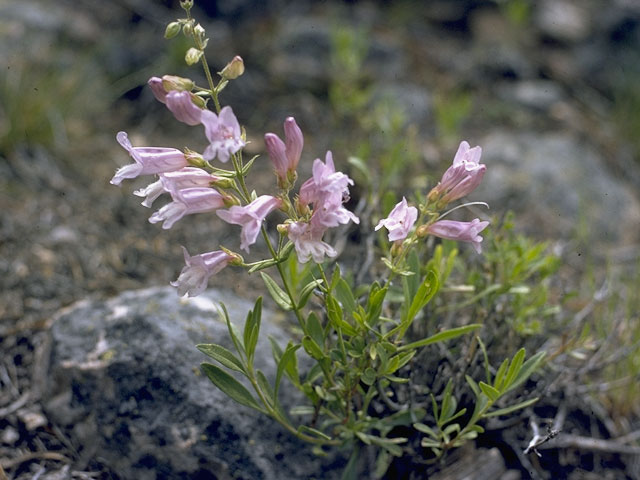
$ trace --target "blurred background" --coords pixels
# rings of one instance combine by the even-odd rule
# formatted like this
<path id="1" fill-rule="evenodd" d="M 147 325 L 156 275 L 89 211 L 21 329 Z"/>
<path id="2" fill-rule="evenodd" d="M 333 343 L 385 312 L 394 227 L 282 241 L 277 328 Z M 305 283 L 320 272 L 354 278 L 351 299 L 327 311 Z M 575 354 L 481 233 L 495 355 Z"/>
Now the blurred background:
<path id="1" fill-rule="evenodd" d="M 630 345 L 637 345 L 640 273 L 640 2 L 636 0 L 552 0 L 304 1 L 197 1 L 192 14 L 205 27 L 209 41 L 206 58 L 217 72 L 236 54 L 243 57 L 247 71 L 221 94 L 222 105 L 231 105 L 250 140 L 249 154 L 263 154 L 262 136 L 269 131 L 281 134 L 283 118 L 294 115 L 306 137 L 300 177 L 308 175 L 312 160 L 329 149 L 356 181 L 356 199 L 369 197 L 388 207 L 400 197 L 434 184 L 463 139 L 483 147 L 483 162 L 489 166 L 484 184 L 470 199 L 488 201 L 495 216 L 515 211 L 515 230 L 550 243 L 561 260 L 562 294 L 572 292 L 564 307 L 577 313 L 604 289 L 615 292 L 601 313 L 602 322 L 626 321 L 620 333 Z M 0 0 L 0 386 L 0 432 L 25 424 L 11 407 L 30 386 L 32 361 L 53 312 L 87 296 L 105 298 L 124 290 L 168 283 L 182 267 L 181 243 L 194 252 L 211 250 L 212 231 L 220 244 L 236 235 L 216 219 L 186 218 L 170 232 L 146 222 L 149 214 L 130 193 L 145 180 L 112 187 L 108 179 L 130 158 L 115 141 L 117 131 L 127 130 L 134 144 L 203 150 L 206 140 L 200 129 L 180 125 L 145 85 L 150 76 L 183 75 L 205 84 L 200 68 L 185 66 L 184 53 L 190 45 L 185 37 L 163 40 L 166 24 L 184 15 L 177 0 Z M 616 421 L 637 416 L 637 387 L 607 400 Z M 28 435 L 0 436 L 0 458 L 26 446 Z M 617 372 L 635 386 L 640 366 L 637 353 Z M 212 279 L 212 285 L 227 285 L 240 292 L 253 280 L 240 276 Z M 269 173 L 269 162 L 258 160 L 256 169 Z M 604 333 L 612 324 L 599 324 Z"/>

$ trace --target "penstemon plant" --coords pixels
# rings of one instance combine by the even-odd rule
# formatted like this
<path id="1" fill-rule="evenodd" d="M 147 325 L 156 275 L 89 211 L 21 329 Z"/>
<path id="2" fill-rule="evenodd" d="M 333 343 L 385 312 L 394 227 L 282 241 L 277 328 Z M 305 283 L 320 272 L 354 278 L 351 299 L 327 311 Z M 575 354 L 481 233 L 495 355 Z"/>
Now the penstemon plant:
<path id="1" fill-rule="evenodd" d="M 484 351 L 486 382 L 466 376 L 467 387 L 475 398 L 473 411 L 460 407 L 453 378 L 442 391 L 428 391 L 427 401 L 400 401 L 409 378 L 407 367 L 418 352 L 432 344 L 454 340 L 483 327 L 477 322 L 435 332 L 425 338 L 410 338 L 414 321 L 424 318 L 425 307 L 430 303 L 449 274 L 457 250 L 444 257 L 442 247 L 433 248 L 428 236 L 468 243 L 480 254 L 482 250 L 482 232 L 490 223 L 476 218 L 467 222 L 444 219 L 452 211 L 469 204 L 449 208 L 450 204 L 466 196 L 480 184 L 487 167 L 480 162 L 481 148 L 462 141 L 452 163 L 437 184 L 414 207 L 404 197 L 374 229 L 385 229 L 390 243 L 382 259 L 385 274 L 380 278 L 356 286 L 334 261 L 339 252 L 323 239 L 329 229 L 359 223 L 359 218 L 345 206 L 353 180 L 336 169 L 331 151 L 313 162 L 312 175 L 296 191 L 297 169 L 304 143 L 302 131 L 291 116 L 284 121 L 284 141 L 274 133 L 264 135 L 265 147 L 276 174 L 272 193 L 259 194 L 247 186 L 255 157 L 246 162 L 243 156 L 247 136 L 229 106 L 221 106 L 219 95 L 229 82 L 244 74 L 244 61 L 236 55 L 219 73 L 215 83 L 204 53 L 207 43 L 205 29 L 191 17 L 192 0 L 180 1 L 187 17 L 168 24 L 165 35 L 168 39 L 182 33 L 194 43 L 184 56 L 187 65 L 202 64 L 208 85 L 199 87 L 190 79 L 174 76 L 152 77 L 148 83 L 155 97 L 180 121 L 192 126 L 202 125 L 209 144 L 203 152 L 153 147 L 133 147 L 125 132 L 119 132 L 116 139 L 135 161 L 116 171 L 111 184 L 143 175 L 157 175 L 157 180 L 135 193 L 147 208 L 166 192 L 172 200 L 152 214 L 149 220 L 167 230 L 188 214 L 212 212 L 229 224 L 241 226 L 239 247 L 247 253 L 261 236 L 270 256 L 248 263 L 239 253 L 221 246 L 218 250 L 192 255 L 183 247 L 185 264 L 174 285 L 180 295 L 196 296 L 205 291 L 209 278 L 230 266 L 246 269 L 249 274 L 259 272 L 274 303 L 296 318 L 301 333 L 284 346 L 270 338 L 277 373 L 271 381 L 253 364 L 261 326 L 262 298 L 257 299 L 241 330 L 231 322 L 223 304 L 221 308 L 235 351 L 216 344 L 197 345 L 200 350 L 218 363 L 202 363 L 202 370 L 219 389 L 242 405 L 270 416 L 295 436 L 322 449 L 337 445 L 354 451 L 345 471 L 345 479 L 355 476 L 360 444 L 379 446 L 383 465 L 393 456 L 401 456 L 408 438 L 394 435 L 397 426 L 412 426 L 422 437 L 421 444 L 435 460 L 484 431 L 478 422 L 487 417 L 507 414 L 535 403 L 535 398 L 499 406 L 498 401 L 525 381 L 543 361 L 544 351 L 525 359 L 524 348 L 492 370 L 481 338 L 471 338 Z M 285 376 L 308 402 L 286 412 L 278 396 Z M 264 223 L 279 215 L 276 232 L 270 233 Z M 298 355 L 309 357 L 299 363 Z"/>

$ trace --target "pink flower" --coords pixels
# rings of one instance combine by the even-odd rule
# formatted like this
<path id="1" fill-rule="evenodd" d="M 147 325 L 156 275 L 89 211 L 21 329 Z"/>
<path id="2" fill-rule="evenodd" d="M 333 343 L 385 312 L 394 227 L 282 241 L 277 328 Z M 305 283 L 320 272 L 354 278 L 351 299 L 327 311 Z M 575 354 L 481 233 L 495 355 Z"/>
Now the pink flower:
<path id="1" fill-rule="evenodd" d="M 272 133 L 265 134 L 265 143 L 270 158 L 274 166 L 276 174 L 280 181 L 281 185 L 286 185 L 291 182 L 289 179 L 297 169 L 304 143 L 303 135 L 293 117 L 289 117 L 284 121 L 285 143 L 276 135 Z"/>
<path id="2" fill-rule="evenodd" d="M 172 286 L 177 287 L 180 296 L 187 294 L 191 297 L 201 294 L 206 288 L 209 278 L 223 269 L 232 261 L 237 258 L 223 251 L 214 251 L 194 256 L 190 256 L 185 248 L 182 247 L 186 266 L 183 268 L 178 278 L 175 282 L 171 282 Z"/>
<path id="3" fill-rule="evenodd" d="M 204 110 L 193 103 L 191 93 L 186 91 L 170 91 L 165 98 L 165 102 L 168 108 L 174 115 L 176 119 L 191 126 L 197 125 L 201 123 L 201 116 Z"/>
<path id="4" fill-rule="evenodd" d="M 336 172 L 332 157 L 332 153 L 328 151 L 325 158 L 325 164 L 319 159 L 315 159 L 312 169 L 312 177 L 303 184 L 300 189 L 299 196 L 301 202 L 307 204 L 321 201 L 330 195 L 335 194 L 342 196 L 344 192 L 348 192 L 348 186 L 354 183 L 348 176 L 341 172 Z"/>
<path id="5" fill-rule="evenodd" d="M 178 190 L 174 189 L 170 190 L 173 201 L 155 212 L 149 219 L 149 223 L 154 223 L 163 222 L 162 229 L 169 229 L 179 220 L 186 215 L 213 211 L 225 206 L 225 197 L 215 189 L 211 188 L 196 187 Z"/>
<path id="6" fill-rule="evenodd" d="M 489 221 L 481 221 L 477 218 L 470 222 L 463 222 L 447 220 L 441 220 L 432 224 L 427 228 L 427 232 L 441 238 L 471 243 L 477 253 L 481 253 L 481 243 L 484 238 L 478 234 L 489 225 Z"/>
<path id="7" fill-rule="evenodd" d="M 388 217 L 380 221 L 375 228 L 376 231 L 384 226 L 389 232 L 388 237 L 390 241 L 404 240 L 413 226 L 417 219 L 418 213 L 417 208 L 413 206 L 408 206 L 405 196 L 402 201 L 398 203 L 390 213 Z"/>
<path id="8" fill-rule="evenodd" d="M 350 221 L 359 224 L 359 218 L 354 214 L 345 208 L 342 204 L 343 198 L 341 193 L 336 192 L 315 203 L 312 216 L 310 222 L 315 229 L 324 231 L 328 228 L 333 228 L 342 224 L 346 224 Z"/>
<path id="9" fill-rule="evenodd" d="M 262 195 L 246 206 L 233 206 L 227 210 L 221 210 L 216 212 L 218 216 L 228 223 L 242 225 L 241 240 L 241 248 L 249 252 L 249 246 L 255 243 L 263 221 L 269 213 L 281 205 L 282 201 L 278 198 L 267 195 Z"/>
<path id="10" fill-rule="evenodd" d="M 202 157 L 207 160 L 211 160 L 216 157 L 222 162 L 226 163 L 231 155 L 239 151 L 245 144 L 241 137 L 241 132 L 239 124 L 231 108 L 227 106 L 220 111 L 219 116 L 209 110 L 203 110 L 201 114 L 201 121 L 205 128 L 205 134 L 211 144 L 205 150 Z"/>
<path id="11" fill-rule="evenodd" d="M 151 207 L 152 203 L 162 194 L 174 190 L 180 190 L 195 187 L 210 187 L 221 178 L 208 173 L 200 168 L 192 167 L 186 167 L 176 171 L 160 174 L 159 180 L 150 184 L 145 188 L 134 191 L 134 195 L 147 198 L 141 204 L 147 207 Z"/>
<path id="12" fill-rule="evenodd" d="M 437 197 L 440 204 L 446 204 L 465 196 L 472 192 L 481 182 L 486 170 L 486 165 L 479 163 L 482 151 L 481 147 L 477 146 L 472 149 L 466 141 L 462 141 L 454 158 L 452 166 L 447 169 L 438 185 L 430 193 L 430 197 Z"/>
<path id="13" fill-rule="evenodd" d="M 123 166 L 117 170 L 110 183 L 115 185 L 119 185 L 123 179 L 135 178 L 140 175 L 157 174 L 178 170 L 188 165 L 188 163 L 183 153 L 176 149 L 171 148 L 149 147 L 133 147 L 128 138 L 127 133 L 122 131 L 117 134 L 117 139 L 121 146 L 127 150 L 136 163 Z"/>
<path id="14" fill-rule="evenodd" d="M 309 223 L 301 222 L 296 222 L 287 225 L 288 237 L 294 244 L 298 258 L 301 263 L 306 263 L 311 258 L 317 263 L 323 263 L 325 255 L 331 258 L 335 257 L 337 253 L 333 247 L 321 240 L 323 231 L 315 230 Z"/>

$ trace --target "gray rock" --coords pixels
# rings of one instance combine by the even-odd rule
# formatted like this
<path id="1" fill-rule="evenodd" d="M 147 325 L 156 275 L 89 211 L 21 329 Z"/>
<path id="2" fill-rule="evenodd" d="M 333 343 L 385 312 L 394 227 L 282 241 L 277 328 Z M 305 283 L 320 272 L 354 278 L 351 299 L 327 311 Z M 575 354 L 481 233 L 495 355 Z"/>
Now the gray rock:
<path id="1" fill-rule="evenodd" d="M 557 83 L 547 80 L 525 80 L 516 82 L 503 82 L 497 85 L 497 93 L 499 97 L 505 100 L 515 102 L 527 107 L 538 110 L 547 110 L 555 104 L 563 99 L 563 93 L 561 88 Z"/>
<path id="2" fill-rule="evenodd" d="M 83 301 L 60 313 L 55 319 L 51 331 L 53 343 L 46 408 L 49 418 L 69 432 L 80 454 L 80 465 L 98 457 L 121 478 L 138 480 L 207 478 L 226 479 L 333 478 L 344 463 L 321 460 L 312 454 L 309 446 L 299 441 L 269 418 L 235 403 L 215 387 L 199 370 L 200 362 L 210 360 L 194 347 L 199 343 L 219 343 L 231 349 L 226 325 L 218 316 L 215 304 L 223 300 L 233 321 L 240 328 L 252 304 L 227 292 L 211 291 L 193 299 L 178 299 L 174 289 L 168 287 L 126 292 L 109 301 Z M 264 310 L 260 341 L 254 362 L 271 380 L 276 374 L 267 339 L 270 334 L 284 346 L 286 336 L 283 330 L 274 324 L 274 314 Z M 290 397 L 280 399 L 289 407 L 294 400 Z"/>
<path id="3" fill-rule="evenodd" d="M 548 134 L 499 132 L 491 134 L 479 142 L 483 149 L 483 160 L 488 168 L 482 184 L 470 197 L 474 200 L 483 200 L 490 204 L 493 211 L 514 210 L 520 219 L 519 224 L 532 226 L 537 237 L 569 238 L 586 225 L 589 240 L 597 245 L 610 245 L 614 242 L 632 243 L 640 240 L 640 203 L 630 190 L 607 170 L 604 159 L 596 149 L 567 133 Z"/>
<path id="4" fill-rule="evenodd" d="M 571 43 L 579 42 L 587 38 L 590 34 L 592 29 L 588 6 L 582 2 L 573 0 L 546 0 L 541 2 L 537 10 L 534 21 L 536 25 L 543 34 L 555 40 Z"/>

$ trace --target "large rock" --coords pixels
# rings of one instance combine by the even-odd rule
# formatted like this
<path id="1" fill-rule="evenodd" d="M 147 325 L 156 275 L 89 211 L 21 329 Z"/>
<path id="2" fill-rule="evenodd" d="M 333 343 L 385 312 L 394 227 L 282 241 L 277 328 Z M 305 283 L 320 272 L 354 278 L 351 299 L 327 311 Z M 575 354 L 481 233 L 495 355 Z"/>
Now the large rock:
<path id="1" fill-rule="evenodd" d="M 504 131 L 496 131 L 477 142 L 483 147 L 483 161 L 487 166 L 487 172 L 480 187 L 469 197 L 474 200 L 482 200 L 489 203 L 493 211 L 515 210 L 520 225 L 529 225 L 537 237 L 567 239 L 586 234 L 590 242 L 597 245 L 632 244 L 640 240 L 640 202 L 629 187 L 607 169 L 604 157 L 591 145 L 567 133 L 520 133 Z"/>
<path id="2" fill-rule="evenodd" d="M 67 430 L 80 454 L 80 465 L 96 458 L 105 463 L 121 478 L 140 480 L 169 479 L 242 479 L 332 478 L 344 463 L 321 460 L 312 454 L 309 446 L 300 442 L 272 420 L 231 400 L 215 387 L 200 373 L 199 364 L 209 359 L 194 348 L 197 343 L 218 343 L 232 349 L 226 325 L 217 315 L 216 302 L 224 301 L 232 319 L 240 328 L 252 304 L 227 292 L 209 291 L 199 297 L 187 300 L 178 299 L 174 289 L 168 287 L 126 292 L 109 301 L 83 301 L 57 315 L 51 330 L 53 343 L 46 408 L 49 418 Z M 274 322 L 273 313 L 264 310 L 260 341 L 254 362 L 270 379 L 276 375 L 266 336 L 273 335 L 284 347 L 286 335 Z M 291 405 L 293 398 L 283 398 L 283 403 Z"/>

